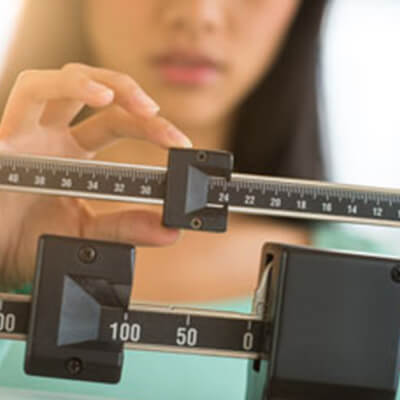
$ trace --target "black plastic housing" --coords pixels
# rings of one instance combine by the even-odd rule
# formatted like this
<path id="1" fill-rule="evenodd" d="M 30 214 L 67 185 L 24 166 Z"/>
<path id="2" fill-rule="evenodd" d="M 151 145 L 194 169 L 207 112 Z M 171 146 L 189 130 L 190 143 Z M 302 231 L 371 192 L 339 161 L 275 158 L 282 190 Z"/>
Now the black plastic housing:
<path id="1" fill-rule="evenodd" d="M 231 153 L 220 151 L 181 149 L 170 149 L 169 154 L 167 182 L 163 214 L 163 225 L 170 227 L 203 231 L 218 232 L 226 232 L 228 212 L 227 205 L 222 203 L 219 207 L 208 207 L 209 181 L 211 177 L 221 177 L 229 182 L 233 168 L 233 157 Z"/>
<path id="2" fill-rule="evenodd" d="M 247 399 L 290 400 L 334 400 L 395 400 L 398 382 L 399 368 L 400 313 L 400 272 L 398 275 L 399 260 L 383 257 L 320 250 L 277 244 L 267 244 L 263 250 L 263 260 L 273 260 L 267 317 L 272 327 L 272 334 L 267 337 L 265 358 L 249 366 L 249 383 Z"/>
<path id="3" fill-rule="evenodd" d="M 105 342 L 101 339 L 99 330 L 102 310 L 113 308 L 123 313 L 128 309 L 132 285 L 135 251 L 134 247 L 123 244 L 45 235 L 40 238 L 38 247 L 36 272 L 33 290 L 31 316 L 25 358 L 25 372 L 32 375 L 113 383 L 119 382 L 123 360 L 123 347 L 121 342 Z"/>

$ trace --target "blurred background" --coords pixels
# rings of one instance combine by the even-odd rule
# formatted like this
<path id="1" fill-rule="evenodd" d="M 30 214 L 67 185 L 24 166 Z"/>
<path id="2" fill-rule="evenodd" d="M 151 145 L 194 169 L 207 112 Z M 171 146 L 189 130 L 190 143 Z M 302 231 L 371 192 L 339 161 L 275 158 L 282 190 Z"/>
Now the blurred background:
<path id="1" fill-rule="evenodd" d="M 330 180 L 338 182 L 400 188 L 400 163 L 398 155 L 400 147 L 400 53 L 399 49 L 400 27 L 400 0 L 333 0 L 327 18 L 323 38 L 321 95 L 324 119 L 324 149 Z M 2 0 L 0 4 L 0 67 L 10 42 L 23 0 Z M 358 235 L 379 241 L 394 254 L 400 254 L 400 248 L 397 244 L 400 240 L 400 229 L 344 225 L 343 229 L 352 231 Z"/>
<path id="2" fill-rule="evenodd" d="M 326 123 L 325 152 L 329 165 L 330 179 L 338 182 L 400 188 L 400 176 L 398 166 L 398 151 L 400 144 L 400 55 L 398 42 L 400 37 L 400 2 L 396 0 L 335 0 L 332 4 L 327 20 L 323 45 L 323 76 Z M 400 254 L 399 240 L 400 230 L 392 228 L 379 228 L 346 225 L 342 228 L 381 242 L 390 251 L 395 254 Z"/>

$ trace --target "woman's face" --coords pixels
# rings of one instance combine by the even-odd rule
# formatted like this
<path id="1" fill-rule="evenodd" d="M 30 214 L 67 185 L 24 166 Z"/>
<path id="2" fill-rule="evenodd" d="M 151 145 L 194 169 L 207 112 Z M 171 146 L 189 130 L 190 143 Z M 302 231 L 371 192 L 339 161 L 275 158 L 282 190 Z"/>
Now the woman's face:
<path id="1" fill-rule="evenodd" d="M 200 128 L 214 127 L 229 120 L 232 116 L 236 107 L 256 84 L 272 64 L 301 0 L 86 0 L 85 16 L 88 29 L 88 40 L 95 62 L 105 67 L 127 73 L 133 77 L 160 105 L 162 114 L 183 129 L 188 131 Z"/>

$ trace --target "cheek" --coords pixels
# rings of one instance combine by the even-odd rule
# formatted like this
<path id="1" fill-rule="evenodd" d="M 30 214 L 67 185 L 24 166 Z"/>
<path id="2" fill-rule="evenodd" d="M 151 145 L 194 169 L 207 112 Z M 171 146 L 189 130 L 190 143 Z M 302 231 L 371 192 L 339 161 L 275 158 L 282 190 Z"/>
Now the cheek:
<path id="1" fill-rule="evenodd" d="M 236 19 L 234 32 L 232 38 L 232 43 L 235 48 L 231 48 L 231 53 L 236 55 L 237 72 L 250 79 L 255 80 L 267 71 L 275 59 L 277 54 L 289 28 L 294 18 L 300 2 L 299 0 L 254 0 L 253 4 L 248 6 L 240 13 L 240 17 Z"/>
<path id="2" fill-rule="evenodd" d="M 113 42 L 116 47 L 128 41 L 142 40 L 146 37 L 146 33 L 151 25 L 153 14 L 152 0 L 92 0 L 86 0 L 87 4 L 86 11 L 86 19 L 90 28 L 90 32 L 104 41 Z"/>
<path id="3" fill-rule="evenodd" d="M 117 24 L 120 24 L 124 21 L 130 20 L 133 18 L 138 20 L 151 10 L 150 4 L 153 0 L 146 0 L 146 3 L 141 0 L 85 0 L 87 13 L 97 18 L 99 22 L 113 21 Z"/>

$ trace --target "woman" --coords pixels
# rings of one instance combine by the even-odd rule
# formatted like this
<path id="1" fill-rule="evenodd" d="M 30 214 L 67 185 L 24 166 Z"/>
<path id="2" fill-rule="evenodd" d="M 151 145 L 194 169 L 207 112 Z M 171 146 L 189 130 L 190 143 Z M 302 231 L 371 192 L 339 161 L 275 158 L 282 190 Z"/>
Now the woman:
<path id="1" fill-rule="evenodd" d="M 222 149 L 234 151 L 236 171 L 320 179 L 322 175 L 317 109 L 317 71 L 319 30 L 325 1 L 277 0 L 232 1 L 228 0 L 87 0 L 83 1 L 41 0 L 28 2 L 2 83 L 5 88 L 3 117 L 0 127 L 0 150 L 72 157 L 93 158 L 153 165 L 165 163 L 166 152 L 151 145 L 156 144 L 163 148 L 193 145 L 197 148 Z M 284 220 L 236 216 L 230 217 L 228 234 L 218 235 L 187 232 L 178 239 L 179 232 L 162 228 L 157 210 L 132 205 L 92 203 L 74 199 L 50 198 L 8 193 L 0 193 L 0 210 L 4 226 L 14 227 L 0 238 L 2 283 L 12 287 L 32 279 L 36 239 L 42 232 L 104 239 L 154 246 L 176 244 L 163 248 L 139 248 L 133 294 L 134 299 L 171 302 L 181 301 L 194 302 L 247 297 L 254 291 L 261 245 L 270 240 L 305 244 L 311 240 L 307 225 Z M 123 385 L 108 392 L 115 398 L 118 389 L 142 398 L 157 398 L 138 389 Z M 240 398 L 239 390 L 215 374 L 223 394 Z M 74 383 L 64 390 L 95 392 Z M 221 362 L 225 372 L 234 362 L 212 361 L 213 368 Z M 82 111 L 85 104 L 98 112 Z M 202 387 L 201 397 L 209 397 Z M 152 365 L 162 365 L 161 358 Z M 37 381 L 30 381 L 29 386 L 35 386 Z M 15 81 L 17 73 L 25 70 Z M 218 391 L 214 384 L 212 394 Z"/>

